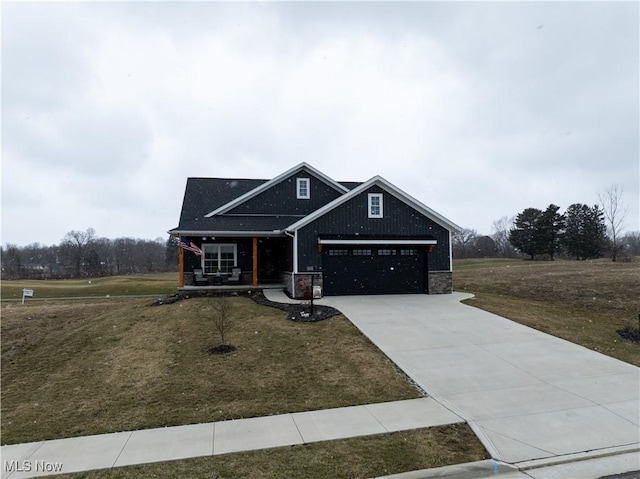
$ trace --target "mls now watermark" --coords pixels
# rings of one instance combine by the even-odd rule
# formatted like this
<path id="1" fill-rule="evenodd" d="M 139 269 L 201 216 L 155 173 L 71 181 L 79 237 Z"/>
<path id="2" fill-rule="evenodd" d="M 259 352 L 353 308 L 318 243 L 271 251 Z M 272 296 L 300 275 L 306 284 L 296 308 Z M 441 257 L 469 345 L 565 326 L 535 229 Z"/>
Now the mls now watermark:
<path id="1" fill-rule="evenodd" d="M 52 462 L 41 460 L 34 460 L 36 461 L 26 460 L 21 461 L 15 460 L 4 460 L 3 463 L 4 472 L 47 472 L 49 473 L 62 472 L 63 467 L 63 463 L 59 462 Z"/>

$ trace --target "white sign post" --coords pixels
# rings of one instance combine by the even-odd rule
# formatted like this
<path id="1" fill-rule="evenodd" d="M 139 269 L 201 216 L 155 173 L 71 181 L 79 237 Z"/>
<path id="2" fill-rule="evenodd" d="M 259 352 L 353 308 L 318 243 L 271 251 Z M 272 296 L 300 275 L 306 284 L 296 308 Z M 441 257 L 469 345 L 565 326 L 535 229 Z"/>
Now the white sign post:
<path id="1" fill-rule="evenodd" d="M 25 302 L 25 298 L 28 297 L 33 297 L 34 293 L 33 289 L 29 289 L 25 288 L 23 290 L 22 304 L 26 303 Z"/>

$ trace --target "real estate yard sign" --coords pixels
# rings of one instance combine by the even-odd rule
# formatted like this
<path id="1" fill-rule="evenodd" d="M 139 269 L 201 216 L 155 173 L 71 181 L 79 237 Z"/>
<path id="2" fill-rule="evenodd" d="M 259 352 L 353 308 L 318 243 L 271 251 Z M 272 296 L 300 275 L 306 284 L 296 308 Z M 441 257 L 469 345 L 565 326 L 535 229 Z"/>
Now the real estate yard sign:
<path id="1" fill-rule="evenodd" d="M 33 297 L 34 293 L 33 289 L 29 289 L 25 288 L 23 290 L 22 304 L 24 304 L 26 296 L 27 297 Z"/>

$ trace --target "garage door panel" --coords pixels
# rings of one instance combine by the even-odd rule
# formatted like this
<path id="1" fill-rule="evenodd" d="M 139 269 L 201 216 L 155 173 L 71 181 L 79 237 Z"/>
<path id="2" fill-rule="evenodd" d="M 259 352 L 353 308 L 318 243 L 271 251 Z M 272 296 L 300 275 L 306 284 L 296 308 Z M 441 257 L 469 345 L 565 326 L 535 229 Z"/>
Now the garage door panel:
<path id="1" fill-rule="evenodd" d="M 383 248 L 356 248 L 340 250 L 337 255 L 335 250 L 328 250 L 323 253 L 324 295 L 330 295 L 389 294 L 400 293 L 425 293 L 425 252 L 421 250 L 406 250 Z M 401 254 L 401 251 L 409 252 L 413 254 Z M 370 253 L 366 254 L 368 249 Z"/>

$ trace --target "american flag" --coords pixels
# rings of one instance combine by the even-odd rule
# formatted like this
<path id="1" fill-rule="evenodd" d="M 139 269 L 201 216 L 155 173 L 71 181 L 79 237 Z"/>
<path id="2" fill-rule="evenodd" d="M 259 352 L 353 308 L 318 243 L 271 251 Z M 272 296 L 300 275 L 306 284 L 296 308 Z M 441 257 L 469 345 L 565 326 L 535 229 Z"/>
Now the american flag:
<path id="1" fill-rule="evenodd" d="M 203 256 L 203 251 L 199 248 L 193 243 L 189 240 L 185 238 L 180 238 L 180 247 L 184 249 L 192 252 L 199 256 Z"/>

